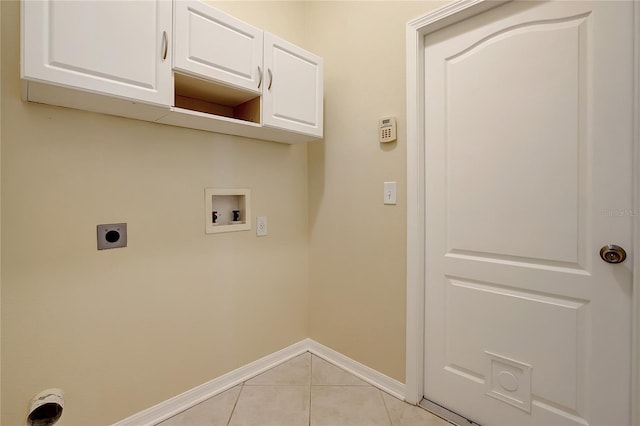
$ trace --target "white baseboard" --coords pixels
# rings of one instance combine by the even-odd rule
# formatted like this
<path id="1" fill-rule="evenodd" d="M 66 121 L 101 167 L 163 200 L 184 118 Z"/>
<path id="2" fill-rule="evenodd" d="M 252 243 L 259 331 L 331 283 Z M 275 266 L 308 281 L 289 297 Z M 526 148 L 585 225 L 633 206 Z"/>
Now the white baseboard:
<path id="1" fill-rule="evenodd" d="M 308 351 L 315 355 L 356 376 L 370 384 L 388 393 L 397 398 L 404 400 L 406 391 L 405 384 L 398 381 L 356 361 L 338 352 L 311 339 L 307 339 L 309 345 Z"/>
<path id="2" fill-rule="evenodd" d="M 307 340 L 303 340 L 290 346 L 241 367 L 196 387 L 122 420 L 112 426 L 152 426 L 202 402 L 239 384 L 265 371 L 307 351 L 309 346 Z"/>
<path id="3" fill-rule="evenodd" d="M 122 420 L 112 426 L 152 426 L 254 377 L 263 372 L 306 352 L 310 352 L 343 369 L 376 387 L 404 401 L 405 389 L 404 384 L 331 349 L 309 338 L 273 353 L 196 387 Z"/>

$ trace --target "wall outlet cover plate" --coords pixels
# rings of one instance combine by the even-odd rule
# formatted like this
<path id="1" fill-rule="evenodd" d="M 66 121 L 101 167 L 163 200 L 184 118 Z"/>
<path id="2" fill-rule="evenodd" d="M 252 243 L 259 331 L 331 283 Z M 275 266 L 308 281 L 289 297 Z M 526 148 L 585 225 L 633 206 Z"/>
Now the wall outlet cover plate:
<path id="1" fill-rule="evenodd" d="M 126 247 L 127 245 L 127 223 L 118 223 L 116 224 L 105 224 L 97 225 L 97 246 L 98 250 Z"/>
<path id="2" fill-rule="evenodd" d="M 265 216 L 259 216 L 257 217 L 256 218 L 256 235 L 259 236 L 266 236 L 268 235 L 267 224 L 267 217 Z"/>

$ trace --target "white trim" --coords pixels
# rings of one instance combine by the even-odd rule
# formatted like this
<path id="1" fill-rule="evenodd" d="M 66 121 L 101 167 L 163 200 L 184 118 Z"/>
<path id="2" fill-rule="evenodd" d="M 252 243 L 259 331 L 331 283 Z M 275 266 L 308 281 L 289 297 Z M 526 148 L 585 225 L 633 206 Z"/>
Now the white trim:
<path id="1" fill-rule="evenodd" d="M 417 18 L 409 22 L 407 26 L 415 29 L 421 39 L 425 35 L 495 7 L 512 0 L 501 0 L 497 1 L 489 0 L 458 0 L 452 2 L 425 15 Z"/>
<path id="2" fill-rule="evenodd" d="M 406 33 L 406 52 L 407 64 L 406 69 L 407 99 L 407 283 L 406 364 L 406 402 L 417 405 L 423 397 L 424 339 L 424 258 L 425 234 L 424 169 L 425 165 L 423 140 L 424 108 L 424 36 L 432 32 L 502 4 L 507 1 L 469 0 L 459 0 L 446 5 L 424 16 L 414 19 L 407 24 Z"/>
<path id="3" fill-rule="evenodd" d="M 406 36 L 407 49 L 406 53 L 407 63 L 406 69 L 407 99 L 407 222 L 407 287 L 406 360 L 406 401 L 416 405 L 423 397 L 423 377 L 424 289 L 424 164 L 424 147 L 419 141 L 423 139 L 423 126 L 421 126 L 423 114 L 423 105 L 420 101 L 424 92 L 423 65 L 423 41 L 420 29 L 423 25 L 421 21 L 412 21 L 407 25 Z"/>
<path id="4" fill-rule="evenodd" d="M 634 1 L 634 68 L 634 151 L 633 166 L 634 198 L 634 228 L 633 241 L 634 257 L 632 315 L 633 315 L 632 330 L 632 388 L 631 392 L 632 400 L 631 424 L 640 425 L 640 382 L 640 2 Z"/>
<path id="5" fill-rule="evenodd" d="M 309 344 L 306 339 L 248 364 L 160 403 L 113 424 L 113 426 L 149 426 L 154 425 L 175 415 L 235 386 L 267 370 L 308 351 Z"/>
<path id="6" fill-rule="evenodd" d="M 405 385 L 398 381 L 356 361 L 338 352 L 311 339 L 307 339 L 309 346 L 308 350 L 313 354 L 335 365 L 383 391 L 401 400 L 405 400 Z"/>
<path id="7" fill-rule="evenodd" d="M 424 116 L 424 36 L 432 32 L 502 4 L 507 1 L 473 0 L 459 0 L 409 22 L 406 29 L 407 125 L 407 282 L 406 391 L 405 400 L 415 405 L 423 398 L 424 374 L 424 249 L 426 238 L 424 227 L 425 212 L 424 195 L 424 168 L 425 164 L 423 140 Z M 634 251 L 632 361 L 632 407 L 631 420 L 633 425 L 640 425 L 640 393 L 640 1 L 634 1 L 634 157 L 633 161 L 634 203 Z"/>
<path id="8" fill-rule="evenodd" d="M 366 366 L 315 341 L 307 338 L 281 350 L 273 353 L 178 395 L 115 423 L 113 426 L 152 426 L 196 405 L 241 383 L 265 371 L 306 352 L 316 355 L 337 366 L 397 398 L 404 400 L 405 387 L 402 383 Z"/>

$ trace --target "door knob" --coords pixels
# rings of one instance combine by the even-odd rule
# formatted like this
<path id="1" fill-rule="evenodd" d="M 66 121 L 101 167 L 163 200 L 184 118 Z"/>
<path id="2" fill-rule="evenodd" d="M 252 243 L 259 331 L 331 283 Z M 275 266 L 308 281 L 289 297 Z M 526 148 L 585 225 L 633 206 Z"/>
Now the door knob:
<path id="1" fill-rule="evenodd" d="M 609 244 L 602 247 L 600 251 L 600 256 L 604 261 L 608 263 L 615 264 L 622 263 L 626 258 L 626 254 L 625 250 L 621 247 L 613 244 Z"/>

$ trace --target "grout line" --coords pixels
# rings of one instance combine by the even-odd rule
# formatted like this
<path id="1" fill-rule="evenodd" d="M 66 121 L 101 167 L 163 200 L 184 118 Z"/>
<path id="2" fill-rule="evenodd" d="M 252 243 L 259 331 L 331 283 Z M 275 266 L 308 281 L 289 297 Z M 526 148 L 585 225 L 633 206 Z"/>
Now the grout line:
<path id="1" fill-rule="evenodd" d="M 387 405 L 383 394 L 381 390 L 379 388 L 378 390 L 379 394 L 386 412 L 389 423 L 390 426 L 394 426 L 394 424 L 389 412 L 388 406 Z"/>
<path id="2" fill-rule="evenodd" d="M 313 363 L 314 355 L 309 352 L 310 356 L 309 378 L 309 400 L 308 421 L 308 425 L 311 426 L 311 414 L 312 404 L 311 406 L 312 400 L 312 391 L 313 369 Z"/>
<path id="3" fill-rule="evenodd" d="M 372 387 L 379 390 L 384 391 L 380 389 L 375 386 L 365 382 L 364 384 L 315 384 L 312 386 L 319 387 L 354 387 L 359 388 L 357 387 L 363 388 Z M 395 397 L 393 398 L 400 399 L 396 397 Z"/>
<path id="4" fill-rule="evenodd" d="M 306 353 L 309 358 L 308 373 L 308 383 L 307 385 L 309 393 L 308 398 L 308 426 L 312 426 L 312 392 L 315 387 L 325 387 L 348 388 L 365 388 L 369 387 L 377 390 L 378 394 L 386 413 L 389 426 L 394 426 L 393 420 L 390 414 L 390 410 L 384 396 L 386 392 L 368 383 L 362 385 L 348 384 L 329 384 L 313 385 L 313 377 L 314 367 L 322 367 L 322 363 L 327 362 L 333 367 L 351 376 L 357 377 L 352 373 L 341 368 L 308 351 Z M 249 378 L 235 386 L 239 387 L 238 393 L 228 416 L 228 420 L 225 424 L 228 426 L 232 424 L 232 420 L 237 413 L 240 398 L 244 391 L 246 386 L 248 388 L 255 387 L 285 387 L 289 388 L 294 387 L 304 387 L 304 385 L 289 385 L 285 384 L 277 385 L 271 385 L 267 384 L 259 385 L 252 385 L 248 384 Z M 315 366 L 316 362 L 320 365 Z M 396 398 L 394 395 L 389 396 Z M 407 404 L 403 400 L 402 403 Z"/>
<path id="5" fill-rule="evenodd" d="M 227 422 L 227 426 L 229 426 L 231 422 L 232 418 L 235 413 L 237 406 L 238 403 L 244 387 L 244 383 L 241 384 L 237 386 L 241 387 L 233 407 L 229 416 L 229 418 Z"/>

